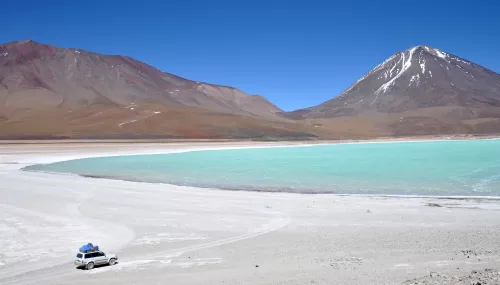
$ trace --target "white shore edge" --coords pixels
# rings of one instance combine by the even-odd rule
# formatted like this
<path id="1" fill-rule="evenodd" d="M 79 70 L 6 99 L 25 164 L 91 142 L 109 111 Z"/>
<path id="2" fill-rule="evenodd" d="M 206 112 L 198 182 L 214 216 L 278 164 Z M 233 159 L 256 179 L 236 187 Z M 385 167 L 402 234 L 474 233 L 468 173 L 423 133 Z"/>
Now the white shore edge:
<path id="1" fill-rule="evenodd" d="M 358 195 L 354 194 L 306 194 L 277 192 L 233 191 L 107 179 L 94 179 L 73 175 L 44 173 L 19 170 L 28 165 L 102 156 L 158 154 L 192 151 L 272 147 L 314 146 L 319 144 L 289 144 L 249 142 L 242 146 L 237 143 L 214 143 L 198 146 L 182 143 L 166 144 L 60 145 L 0 145 L 0 246 L 6 250 L 0 253 L 0 284 L 162 284 L 166 280 L 175 284 L 298 284 L 330 284 L 333 273 L 337 284 L 400 284 L 406 280 L 428 275 L 432 271 L 455 275 L 469 274 L 471 270 L 500 267 L 500 241 L 494 238 L 500 234 L 499 197 L 479 196 Z M 105 250 L 118 252 L 120 264 L 87 271 L 75 270 L 71 262 L 78 247 L 89 241 L 99 244 Z M 462 250 L 472 250 L 468 259 Z M 351 144 L 380 142 L 344 142 Z M 431 140 L 416 140 L 410 142 L 427 142 Z"/>

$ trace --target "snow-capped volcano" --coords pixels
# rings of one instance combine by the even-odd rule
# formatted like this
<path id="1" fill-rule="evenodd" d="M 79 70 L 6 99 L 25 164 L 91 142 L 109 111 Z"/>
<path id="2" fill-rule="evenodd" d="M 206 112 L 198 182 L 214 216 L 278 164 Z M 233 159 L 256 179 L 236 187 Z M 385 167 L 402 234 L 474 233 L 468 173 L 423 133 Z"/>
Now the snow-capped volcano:
<path id="1" fill-rule="evenodd" d="M 306 118 L 322 118 L 355 115 L 368 111 L 387 113 L 395 113 L 415 110 L 421 108 L 450 106 L 454 107 L 469 108 L 500 107 L 500 75 L 485 68 L 459 57 L 431 47 L 422 45 L 413 47 L 403 52 L 398 52 L 377 66 L 335 98 L 313 107 L 292 112 L 292 116 Z"/>

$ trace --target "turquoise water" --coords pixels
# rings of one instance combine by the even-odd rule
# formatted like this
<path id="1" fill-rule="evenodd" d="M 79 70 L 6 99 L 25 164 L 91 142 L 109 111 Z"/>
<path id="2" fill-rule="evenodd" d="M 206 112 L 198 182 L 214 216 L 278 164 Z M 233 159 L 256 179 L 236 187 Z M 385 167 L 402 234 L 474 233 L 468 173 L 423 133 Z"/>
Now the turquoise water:
<path id="1" fill-rule="evenodd" d="M 27 170 L 36 170 L 78 174 L 88 176 L 112 178 L 135 181 L 156 182 L 203 187 L 237 190 L 270 191 L 280 191 L 308 193 L 420 195 L 500 196 L 500 140 L 475 140 L 473 141 L 455 141 L 387 143 L 341 144 L 304 147 L 267 148 L 201 151 L 171 154 L 89 158 L 28 167 Z"/>

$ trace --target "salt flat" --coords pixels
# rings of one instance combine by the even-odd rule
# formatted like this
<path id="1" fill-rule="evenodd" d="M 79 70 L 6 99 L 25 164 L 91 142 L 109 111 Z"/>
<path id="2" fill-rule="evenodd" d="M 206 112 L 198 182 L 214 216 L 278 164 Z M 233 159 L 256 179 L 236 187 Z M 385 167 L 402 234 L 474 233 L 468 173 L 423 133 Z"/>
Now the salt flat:
<path id="1" fill-rule="evenodd" d="M 104 144 L 94 143 L 78 144 L 0 145 L 0 267 L 0 284 L 401 284 L 407 280 L 427 276 L 432 272 L 452 276 L 468 275 L 472 270 L 500 269 L 500 201 L 493 199 L 452 199 L 375 197 L 227 191 L 89 178 L 70 175 L 27 172 L 19 170 L 26 165 L 93 156 L 145 153 L 161 153 L 199 149 L 278 145 L 283 143 L 228 143 L 126 144 Z M 118 253 L 118 265 L 102 267 L 89 271 L 75 269 L 72 263 L 78 247 L 87 242 L 98 244 L 104 251 Z"/>

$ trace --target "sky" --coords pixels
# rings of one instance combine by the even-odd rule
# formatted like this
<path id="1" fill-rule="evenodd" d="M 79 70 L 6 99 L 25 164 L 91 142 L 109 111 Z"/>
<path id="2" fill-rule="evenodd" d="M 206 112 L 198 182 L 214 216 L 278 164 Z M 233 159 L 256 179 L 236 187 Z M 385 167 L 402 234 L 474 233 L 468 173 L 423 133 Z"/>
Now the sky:
<path id="1" fill-rule="evenodd" d="M 44 1 L 25 0 L 2 2 L 2 28 L 0 34 L 0 43 L 29 39 L 48 44 L 69 48 L 78 48 L 99 53 L 127 55 L 164 71 L 194 80 L 236 87 L 247 93 L 262 95 L 286 111 L 317 105 L 340 94 L 360 77 L 393 54 L 417 45 L 427 45 L 459 56 L 500 73 L 500 4 L 493 0 L 457 1 L 441 0 L 398 1 L 390 0 L 369 1 L 223 0 L 167 0 L 163 1 L 101 0 L 72 1 L 58 0 Z"/>

